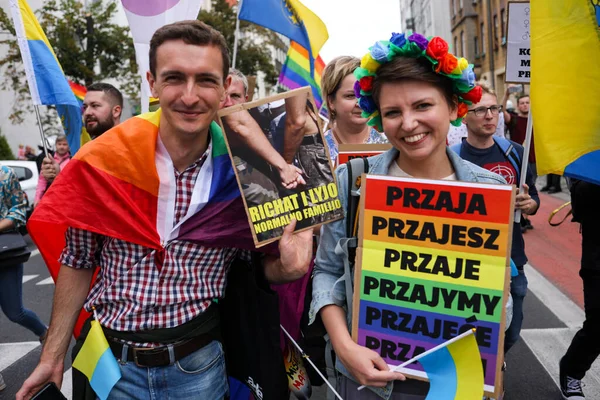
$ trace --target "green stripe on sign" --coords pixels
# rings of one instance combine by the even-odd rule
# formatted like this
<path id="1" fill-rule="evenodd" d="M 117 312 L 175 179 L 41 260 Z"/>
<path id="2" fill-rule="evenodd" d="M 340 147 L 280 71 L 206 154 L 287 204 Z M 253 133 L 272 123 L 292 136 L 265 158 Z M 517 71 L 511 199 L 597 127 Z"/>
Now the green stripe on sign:
<path id="1" fill-rule="evenodd" d="M 370 301 L 390 305 L 466 318 L 476 316 L 479 321 L 485 321 L 499 323 L 502 315 L 502 291 L 455 284 L 444 283 L 430 280 L 417 279 L 394 275 L 378 273 L 362 270 L 361 294 L 359 298 Z"/>

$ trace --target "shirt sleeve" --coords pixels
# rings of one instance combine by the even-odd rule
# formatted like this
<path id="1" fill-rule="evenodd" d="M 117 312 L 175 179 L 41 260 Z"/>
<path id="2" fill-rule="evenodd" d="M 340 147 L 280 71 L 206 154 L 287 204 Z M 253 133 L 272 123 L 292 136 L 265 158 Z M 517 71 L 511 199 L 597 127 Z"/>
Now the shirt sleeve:
<path id="1" fill-rule="evenodd" d="M 93 268 L 99 264 L 99 246 L 100 235 L 81 229 L 69 227 L 65 235 L 66 244 L 60 256 L 59 261 L 62 264 L 76 269 L 87 268 Z"/>
<path id="2" fill-rule="evenodd" d="M 26 221 L 26 203 L 24 193 L 21 188 L 20 184 L 16 175 L 12 169 L 8 168 L 6 169 L 7 179 L 6 179 L 8 198 L 8 202 L 9 210 L 4 218 L 12 220 L 15 228 L 18 228 L 25 225 Z"/>

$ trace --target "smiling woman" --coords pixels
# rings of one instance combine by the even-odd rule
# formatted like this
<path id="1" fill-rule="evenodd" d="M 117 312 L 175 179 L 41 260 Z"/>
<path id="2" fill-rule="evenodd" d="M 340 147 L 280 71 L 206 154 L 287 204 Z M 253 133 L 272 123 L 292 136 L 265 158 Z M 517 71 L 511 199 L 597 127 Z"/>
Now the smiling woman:
<path id="1" fill-rule="evenodd" d="M 368 159 L 370 174 L 421 178 L 439 180 L 459 180 L 471 182 L 505 183 L 503 178 L 463 160 L 446 147 L 446 137 L 450 124 L 459 125 L 469 106 L 481 99 L 481 88 L 476 86 L 473 68 L 464 58 L 458 59 L 448 52 L 448 46 L 439 36 L 429 40 L 417 33 L 407 37 L 403 34 L 393 34 L 390 40 L 377 42 L 355 70 L 354 94 L 362 111 L 361 117 L 368 120 L 367 124 L 385 133 L 394 148 L 382 154 Z M 337 381 L 339 393 L 346 399 L 396 399 L 411 400 L 424 399 L 429 389 L 425 383 L 413 380 L 392 385 L 393 380 L 405 380 L 402 374 L 390 371 L 386 363 L 379 354 L 354 342 L 347 327 L 352 323 L 352 315 L 347 315 L 344 306 L 348 293 L 337 283 L 345 278 L 344 253 L 336 254 L 333 250 L 345 237 L 347 221 L 343 219 L 323 226 L 314 268 L 313 297 L 309 314 L 312 322 L 320 314 L 337 357 L 336 368 L 341 374 Z M 348 193 L 348 169 L 343 165 L 337 169 L 338 193 Z M 358 384 L 368 385 L 370 391 L 356 392 Z"/>

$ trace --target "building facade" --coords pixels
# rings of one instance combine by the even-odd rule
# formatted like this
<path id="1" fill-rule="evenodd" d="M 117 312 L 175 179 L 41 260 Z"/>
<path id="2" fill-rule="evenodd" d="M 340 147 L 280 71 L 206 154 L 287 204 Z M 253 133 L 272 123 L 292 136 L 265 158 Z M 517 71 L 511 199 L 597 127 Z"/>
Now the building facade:
<path id="1" fill-rule="evenodd" d="M 401 32 L 418 32 L 426 37 L 435 36 L 440 36 L 448 42 L 452 47 L 450 21 L 448 17 L 450 10 L 448 0 L 400 0 L 401 28 Z"/>
<path id="2" fill-rule="evenodd" d="M 463 56 L 475 65 L 475 71 L 477 78 L 485 81 L 502 97 L 505 91 L 506 85 L 505 81 L 507 42 L 508 12 L 508 0 L 447 0 L 449 5 L 452 37 L 453 43 L 459 44 Z"/>

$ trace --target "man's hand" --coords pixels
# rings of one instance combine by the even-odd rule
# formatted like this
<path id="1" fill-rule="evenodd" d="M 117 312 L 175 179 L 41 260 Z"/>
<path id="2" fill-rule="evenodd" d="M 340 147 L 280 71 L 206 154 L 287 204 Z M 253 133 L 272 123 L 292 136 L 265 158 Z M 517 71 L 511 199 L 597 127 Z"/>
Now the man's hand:
<path id="1" fill-rule="evenodd" d="M 29 377 L 24 383 L 16 395 L 16 400 L 28 400 L 41 389 L 45 385 L 50 382 L 54 382 L 60 390 L 62 384 L 64 364 L 64 360 L 53 360 L 50 362 L 41 361 Z"/>
<path id="2" fill-rule="evenodd" d="M 529 194 L 529 188 L 527 184 L 523 184 L 523 193 L 520 192 L 519 188 L 517 188 L 517 194 L 515 202 L 515 207 L 520 210 L 524 214 L 530 215 L 534 213 L 537 209 L 538 205 L 536 201 L 532 199 L 532 198 Z"/>
<path id="3" fill-rule="evenodd" d="M 53 159 L 46 157 L 42 161 L 41 173 L 44 178 L 48 181 L 54 180 L 60 171 L 60 167 L 58 163 Z"/>
<path id="4" fill-rule="evenodd" d="M 304 185 L 307 183 L 302 176 L 302 170 L 295 166 L 290 164 L 284 164 L 284 166 L 279 172 L 282 186 L 287 189 L 293 189 L 300 185 Z"/>
<path id="5" fill-rule="evenodd" d="M 312 229 L 294 233 L 297 220 L 293 219 L 291 223 L 285 227 L 283 234 L 279 242 L 279 247 L 280 257 L 266 256 L 264 260 L 265 276 L 270 283 L 283 283 L 295 281 L 303 276 L 307 273 L 312 257 L 313 233 Z"/>

